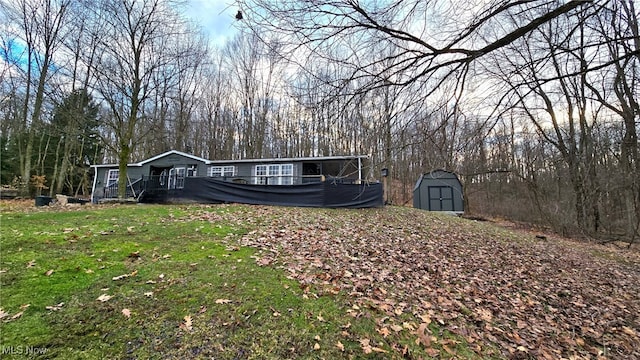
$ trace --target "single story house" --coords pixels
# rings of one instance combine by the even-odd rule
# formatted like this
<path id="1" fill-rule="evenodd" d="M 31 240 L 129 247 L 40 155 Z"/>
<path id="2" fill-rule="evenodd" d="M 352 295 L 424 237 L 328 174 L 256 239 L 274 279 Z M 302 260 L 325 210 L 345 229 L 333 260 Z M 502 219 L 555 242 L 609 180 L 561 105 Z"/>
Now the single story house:
<path id="1" fill-rule="evenodd" d="M 417 181 L 413 191 L 413 207 L 417 208 L 432 211 L 452 212 L 458 214 L 464 214 L 463 188 L 462 184 L 458 177 L 455 173 L 445 170 L 438 169 L 421 175 Z"/>
<path id="2" fill-rule="evenodd" d="M 376 181 L 366 181 L 363 176 L 368 156 L 338 156 L 228 160 L 209 160 L 194 155 L 172 150 L 139 162 L 127 165 L 127 196 L 142 202 L 189 202 L 210 203 L 233 202 L 256 204 L 326 207 L 369 207 L 382 205 L 382 186 Z M 92 201 L 97 202 L 118 197 L 119 168 L 117 164 L 92 165 L 94 172 Z"/>

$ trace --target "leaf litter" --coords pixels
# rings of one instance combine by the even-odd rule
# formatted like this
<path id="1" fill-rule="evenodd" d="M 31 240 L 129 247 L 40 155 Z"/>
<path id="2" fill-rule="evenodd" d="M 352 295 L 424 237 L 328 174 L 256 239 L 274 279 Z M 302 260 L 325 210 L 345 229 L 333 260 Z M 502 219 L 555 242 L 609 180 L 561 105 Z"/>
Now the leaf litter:
<path id="1" fill-rule="evenodd" d="M 318 291 L 318 296 L 340 293 L 349 295 L 354 303 L 348 314 L 358 316 L 363 308 L 373 308 L 387 318 L 388 328 L 380 328 L 381 333 L 411 331 L 417 344 L 424 344 L 427 354 L 438 355 L 430 345 L 433 339 L 428 326 L 431 321 L 468 342 L 470 349 L 482 357 L 498 350 L 499 355 L 510 357 L 526 356 L 545 359 L 564 358 L 640 358 L 640 256 L 604 246 L 552 237 L 542 239 L 513 232 L 491 225 L 403 208 L 347 210 L 251 206 L 250 210 L 218 213 L 202 211 L 192 215 L 198 219 L 237 225 L 249 224 L 256 229 L 243 236 L 239 244 L 260 249 L 255 261 L 261 266 L 277 266 L 287 271 L 290 278 L 298 281 L 302 289 Z M 388 351 L 371 344 L 369 339 L 361 339 L 360 344 L 365 353 Z M 441 349 L 453 355 L 453 343 L 445 341 Z M 391 349 L 406 353 L 406 349 L 394 343 Z M 416 322 L 406 322 L 406 315 L 414 316 Z M 595 256 L 596 251 L 608 256 Z"/>

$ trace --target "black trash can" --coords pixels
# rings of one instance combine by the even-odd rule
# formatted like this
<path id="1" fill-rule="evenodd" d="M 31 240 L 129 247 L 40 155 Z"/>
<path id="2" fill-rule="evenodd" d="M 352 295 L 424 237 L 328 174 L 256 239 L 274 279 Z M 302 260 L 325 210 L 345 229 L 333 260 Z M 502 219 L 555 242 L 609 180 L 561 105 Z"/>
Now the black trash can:
<path id="1" fill-rule="evenodd" d="M 40 206 L 46 206 L 51 204 L 53 199 L 52 197 L 46 196 L 36 196 L 35 201 L 35 206 L 39 207 Z"/>

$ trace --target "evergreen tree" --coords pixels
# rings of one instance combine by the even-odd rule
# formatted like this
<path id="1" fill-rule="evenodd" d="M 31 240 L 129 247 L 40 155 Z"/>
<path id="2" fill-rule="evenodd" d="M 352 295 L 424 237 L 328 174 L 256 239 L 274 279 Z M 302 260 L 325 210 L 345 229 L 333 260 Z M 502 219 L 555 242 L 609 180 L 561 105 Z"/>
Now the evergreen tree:
<path id="1" fill-rule="evenodd" d="M 52 183 L 51 192 L 72 194 L 87 193 L 89 185 L 89 165 L 96 162 L 96 157 L 102 153 L 102 146 L 98 134 L 99 123 L 98 118 L 99 107 L 85 89 L 80 89 L 72 92 L 55 108 L 51 126 L 51 132 L 55 138 L 55 165 L 51 179 Z"/>

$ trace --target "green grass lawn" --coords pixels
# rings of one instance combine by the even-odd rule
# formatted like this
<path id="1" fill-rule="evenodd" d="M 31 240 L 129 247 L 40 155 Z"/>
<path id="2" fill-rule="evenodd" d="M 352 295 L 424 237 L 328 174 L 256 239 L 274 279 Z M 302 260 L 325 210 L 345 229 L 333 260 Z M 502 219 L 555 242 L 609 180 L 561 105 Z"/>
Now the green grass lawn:
<path id="1" fill-rule="evenodd" d="M 70 359 L 155 358 L 275 359 L 294 358 L 379 358 L 400 357 L 402 353 L 425 356 L 424 349 L 417 344 L 409 331 L 391 334 L 379 333 L 371 310 L 354 315 L 345 293 L 320 295 L 288 278 L 283 270 L 272 266 L 259 266 L 256 262 L 256 249 L 238 246 L 237 239 L 257 225 L 197 220 L 188 216 L 193 208 L 186 206 L 130 205 L 126 206 L 90 207 L 73 210 L 39 209 L 27 211 L 5 211 L 1 213 L 0 273 L 1 342 L 2 358 L 21 358 L 30 357 Z M 205 207 L 208 212 L 233 212 L 246 207 Z M 409 322 L 407 329 L 417 326 Z"/>
<path id="2" fill-rule="evenodd" d="M 366 209 L 322 209 L 236 205 L 122 205 L 38 208 L 0 201 L 0 359 L 269 359 L 588 358 L 640 358 L 640 253 L 551 235 L 541 238 L 529 231 L 512 231 L 488 222 L 479 222 L 402 207 Z"/>

